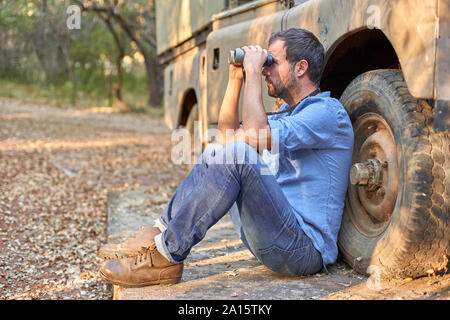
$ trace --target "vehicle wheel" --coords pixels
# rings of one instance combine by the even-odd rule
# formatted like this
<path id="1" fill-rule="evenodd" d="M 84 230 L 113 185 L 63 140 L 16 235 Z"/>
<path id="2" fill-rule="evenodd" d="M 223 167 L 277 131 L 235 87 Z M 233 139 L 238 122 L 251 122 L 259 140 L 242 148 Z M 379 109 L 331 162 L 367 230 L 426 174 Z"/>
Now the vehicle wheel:
<path id="1" fill-rule="evenodd" d="M 433 116 L 431 108 L 426 102 L 415 99 L 409 93 L 401 72 L 397 70 L 378 70 L 365 73 L 354 79 L 342 94 L 341 101 L 349 114 L 354 128 L 355 138 L 350 179 L 338 242 L 340 251 L 345 260 L 359 273 L 371 273 L 376 267 L 379 275 L 383 277 L 416 277 L 447 268 L 449 249 L 449 196 L 450 182 L 449 135 L 442 133 L 434 133 L 432 126 Z"/>
<path id="2" fill-rule="evenodd" d="M 192 108 L 189 114 L 186 124 L 186 129 L 189 131 L 191 139 L 191 163 L 188 165 L 191 169 L 195 163 L 202 152 L 202 143 L 200 133 L 201 127 L 195 127 L 199 125 L 199 109 L 196 103 Z"/>

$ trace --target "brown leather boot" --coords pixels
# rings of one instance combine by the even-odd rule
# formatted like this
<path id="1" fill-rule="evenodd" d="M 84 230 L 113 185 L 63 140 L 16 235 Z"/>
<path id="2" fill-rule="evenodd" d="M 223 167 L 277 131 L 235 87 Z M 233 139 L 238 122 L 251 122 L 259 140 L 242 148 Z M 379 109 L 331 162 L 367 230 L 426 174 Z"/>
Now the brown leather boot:
<path id="1" fill-rule="evenodd" d="M 139 287 L 158 284 L 166 284 L 178 282 L 182 278 L 183 263 L 172 263 L 159 253 L 155 244 L 147 248 L 143 248 L 137 256 L 123 259 L 116 259 L 105 261 L 102 265 L 99 272 L 100 276 L 108 283 L 125 287 Z"/>
<path id="2" fill-rule="evenodd" d="M 158 228 L 154 227 L 142 227 L 141 231 L 133 238 L 127 240 L 119 244 L 107 244 L 99 249 L 98 254 L 101 258 L 108 260 L 109 259 L 118 259 L 132 257 L 138 255 L 142 247 L 149 247 L 155 243 L 154 237 L 161 232 Z"/>

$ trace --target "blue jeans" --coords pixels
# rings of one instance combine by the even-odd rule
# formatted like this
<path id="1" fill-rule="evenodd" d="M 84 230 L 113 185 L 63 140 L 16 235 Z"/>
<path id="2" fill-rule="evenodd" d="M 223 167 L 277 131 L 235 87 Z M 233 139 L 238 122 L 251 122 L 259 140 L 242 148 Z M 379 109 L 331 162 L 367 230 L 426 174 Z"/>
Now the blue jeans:
<path id="1" fill-rule="evenodd" d="M 156 239 L 156 244 L 159 251 L 173 263 L 179 263 L 185 260 L 193 246 L 203 239 L 208 229 L 218 222 L 229 211 L 244 244 L 259 261 L 273 271 L 285 275 L 303 275 L 317 273 L 323 266 L 321 254 L 314 247 L 311 240 L 306 236 L 299 224 L 288 201 L 274 176 L 270 174 L 260 174 L 264 171 L 268 173 L 268 168 L 254 148 L 243 142 L 233 142 L 225 146 L 215 145 L 208 147 L 199 158 L 190 173 L 175 191 L 157 223 L 164 230 Z"/>

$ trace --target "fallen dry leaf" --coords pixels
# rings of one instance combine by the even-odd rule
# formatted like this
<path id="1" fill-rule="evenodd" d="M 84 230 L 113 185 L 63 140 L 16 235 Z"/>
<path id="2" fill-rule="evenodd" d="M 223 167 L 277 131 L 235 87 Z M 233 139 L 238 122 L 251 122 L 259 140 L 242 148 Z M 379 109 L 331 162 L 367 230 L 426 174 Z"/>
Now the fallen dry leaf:
<path id="1" fill-rule="evenodd" d="M 113 295 L 97 274 L 101 261 L 97 256 L 97 249 L 106 242 L 107 196 L 109 191 L 138 188 L 154 194 L 152 210 L 161 211 L 174 189 L 187 174 L 186 167 L 173 165 L 170 160 L 170 132 L 165 126 L 163 120 L 140 114 L 103 113 L 99 110 L 58 109 L 46 106 L 25 105 L 17 101 L 0 98 L 0 299 L 109 299 Z"/>

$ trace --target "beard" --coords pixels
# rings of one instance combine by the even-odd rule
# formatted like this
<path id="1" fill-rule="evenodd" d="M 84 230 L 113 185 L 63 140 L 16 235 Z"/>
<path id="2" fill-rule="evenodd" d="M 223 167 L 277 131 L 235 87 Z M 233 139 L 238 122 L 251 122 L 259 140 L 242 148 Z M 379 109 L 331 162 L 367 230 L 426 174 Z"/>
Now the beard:
<path id="1" fill-rule="evenodd" d="M 284 85 L 279 83 L 280 82 L 275 82 L 275 83 L 269 80 L 267 80 L 268 84 L 267 82 L 268 95 L 275 98 L 282 98 L 286 91 L 286 89 Z"/>
<path id="2" fill-rule="evenodd" d="M 285 97 L 289 95 L 289 90 L 295 86 L 295 77 L 293 73 L 291 73 L 289 78 L 286 84 L 281 81 L 282 80 L 277 80 L 273 81 L 267 78 L 266 77 L 268 91 L 267 91 L 269 96 L 276 98 L 280 98 L 284 99 Z"/>

